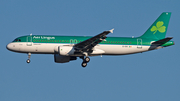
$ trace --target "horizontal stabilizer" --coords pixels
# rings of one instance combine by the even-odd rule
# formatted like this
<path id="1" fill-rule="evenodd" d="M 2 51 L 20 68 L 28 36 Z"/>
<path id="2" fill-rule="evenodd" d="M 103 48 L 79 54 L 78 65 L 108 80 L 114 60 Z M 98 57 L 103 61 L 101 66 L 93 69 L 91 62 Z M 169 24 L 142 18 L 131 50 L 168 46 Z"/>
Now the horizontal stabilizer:
<path id="1" fill-rule="evenodd" d="M 162 45 L 171 40 L 173 37 L 168 37 L 154 42 L 153 41 L 152 45 Z"/>

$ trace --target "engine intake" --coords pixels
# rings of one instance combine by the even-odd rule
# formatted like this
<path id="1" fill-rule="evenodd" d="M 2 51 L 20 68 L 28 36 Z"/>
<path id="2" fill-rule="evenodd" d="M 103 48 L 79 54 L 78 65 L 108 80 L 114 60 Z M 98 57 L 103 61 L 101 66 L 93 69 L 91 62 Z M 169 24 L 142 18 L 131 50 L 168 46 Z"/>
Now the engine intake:
<path id="1" fill-rule="evenodd" d="M 75 49 L 71 46 L 60 46 L 59 45 L 58 50 L 59 55 L 68 56 L 73 55 L 75 51 Z"/>
<path id="2" fill-rule="evenodd" d="M 62 56 L 58 54 L 54 54 L 54 61 L 57 63 L 64 63 L 74 60 L 78 59 L 76 58 L 78 57 L 66 56 Z"/>

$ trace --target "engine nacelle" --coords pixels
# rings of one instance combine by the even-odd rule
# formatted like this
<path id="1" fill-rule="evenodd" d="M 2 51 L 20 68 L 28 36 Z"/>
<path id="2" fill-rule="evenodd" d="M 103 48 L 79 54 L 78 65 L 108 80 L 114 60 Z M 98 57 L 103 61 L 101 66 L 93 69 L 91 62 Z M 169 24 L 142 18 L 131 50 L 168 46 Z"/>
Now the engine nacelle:
<path id="1" fill-rule="evenodd" d="M 62 56 L 58 54 L 54 54 L 54 61 L 57 63 L 65 63 L 70 61 L 75 60 L 78 58 L 76 57 L 66 56 Z"/>
<path id="2" fill-rule="evenodd" d="M 73 55 L 75 51 L 73 47 L 71 46 L 60 46 L 59 45 L 58 50 L 59 55 L 68 56 Z"/>

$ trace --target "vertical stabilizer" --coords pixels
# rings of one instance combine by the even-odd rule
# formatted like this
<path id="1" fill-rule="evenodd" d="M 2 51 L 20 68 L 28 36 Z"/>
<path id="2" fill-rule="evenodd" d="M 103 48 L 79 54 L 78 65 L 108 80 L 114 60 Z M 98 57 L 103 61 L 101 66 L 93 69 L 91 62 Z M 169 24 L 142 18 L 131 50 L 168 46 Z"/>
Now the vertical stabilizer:
<path id="1" fill-rule="evenodd" d="M 161 14 L 157 19 L 149 28 L 141 37 L 140 35 L 140 38 L 144 38 L 157 39 L 161 39 L 165 38 L 169 22 L 171 14 L 170 12 L 165 12 Z"/>

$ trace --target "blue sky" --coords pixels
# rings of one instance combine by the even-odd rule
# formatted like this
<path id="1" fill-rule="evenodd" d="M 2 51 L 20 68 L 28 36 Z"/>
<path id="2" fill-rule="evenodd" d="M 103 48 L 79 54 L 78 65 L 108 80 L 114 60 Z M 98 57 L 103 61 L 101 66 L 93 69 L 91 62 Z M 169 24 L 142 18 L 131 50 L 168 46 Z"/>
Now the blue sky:
<path id="1" fill-rule="evenodd" d="M 0 100 L 3 101 L 70 101 L 139 101 L 180 101 L 180 79 L 179 46 L 180 40 L 178 40 L 180 31 L 179 24 L 180 13 L 179 0 L 137 0 L 91 0 L 89 1 L 79 0 L 1 0 L 0 2 L 0 29 L 1 44 L 0 61 Z M 136 37 L 142 35 L 150 26 L 162 12 L 172 12 L 167 34 L 168 37 L 174 37 L 175 45 L 173 46 L 162 49 L 138 54 L 119 56 L 101 56 L 92 57 L 90 62 L 86 68 L 82 68 L 81 65 L 82 60 L 78 59 L 78 60 L 63 64 L 54 63 L 54 59 L 53 55 L 43 55 L 33 54 L 31 58 L 31 64 L 26 64 L 27 54 L 23 54 L 11 52 L 6 49 L 6 45 L 17 37 L 30 34 L 37 35 L 62 35 L 85 36 L 93 36 L 110 29 L 115 28 L 114 33 L 107 36 L 129 37 L 134 36 Z"/>

